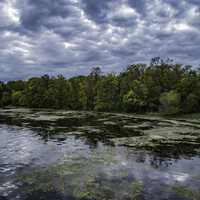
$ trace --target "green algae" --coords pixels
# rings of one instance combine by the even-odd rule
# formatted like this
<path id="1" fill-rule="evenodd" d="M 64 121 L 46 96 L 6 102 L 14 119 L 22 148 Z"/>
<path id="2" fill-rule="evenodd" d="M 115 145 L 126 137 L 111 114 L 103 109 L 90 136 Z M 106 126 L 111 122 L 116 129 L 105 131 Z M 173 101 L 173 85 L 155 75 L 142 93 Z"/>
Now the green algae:
<path id="1" fill-rule="evenodd" d="M 162 165 L 163 159 L 166 161 L 162 169 L 170 168 L 173 159 L 181 161 L 181 157 L 188 157 L 200 155 L 200 130 L 198 122 L 199 119 L 192 120 L 188 118 L 175 118 L 155 116 L 128 114 L 106 113 L 48 110 L 7 109 L 1 112 L 1 120 L 5 123 L 10 123 L 22 127 L 27 127 L 36 131 L 39 136 L 41 142 L 45 142 L 49 147 L 54 149 L 54 143 L 61 145 L 60 151 L 63 157 L 55 163 L 51 163 L 43 168 L 38 166 L 30 167 L 28 171 L 23 172 L 19 172 L 16 182 L 20 185 L 23 185 L 24 194 L 39 195 L 53 194 L 58 194 L 67 199 L 68 195 L 73 199 L 80 200 L 137 200 L 144 199 L 144 195 L 152 196 L 146 193 L 148 191 L 147 187 L 149 183 L 145 183 L 139 168 L 145 165 L 145 170 L 149 172 L 153 177 L 155 172 L 151 169 Z M 195 200 L 199 198 L 198 190 L 177 186 L 173 181 L 169 188 L 173 187 L 173 193 L 183 199 Z M 145 156 L 141 155 L 135 158 L 137 161 L 126 162 L 131 153 L 142 152 Z M 146 160 L 147 154 L 153 157 Z M 166 177 L 159 175 L 163 179 L 170 175 L 166 173 Z M 150 167 L 146 162 L 152 162 Z M 193 182 L 198 180 L 198 172 L 196 178 Z M 166 191 L 167 195 L 172 191 Z M 153 183 L 158 186 L 159 183 Z M 165 185 L 163 188 L 169 187 Z"/>
<path id="2" fill-rule="evenodd" d="M 41 110 L 37 109 L 33 110 L 29 109 L 17 109 L 13 108 L 11 109 L 1 109 L 1 116 L 8 117 L 4 121 L 10 121 L 10 123 L 25 126 L 31 127 L 38 130 L 43 138 L 46 139 L 51 138 L 59 140 L 64 140 L 69 136 L 85 137 L 89 141 L 95 145 L 98 141 L 112 145 L 125 146 L 137 149 L 156 150 L 160 151 L 162 148 L 173 152 L 173 148 L 177 149 L 176 144 L 181 148 L 188 145 L 191 147 L 192 152 L 199 154 L 200 150 L 200 119 L 198 113 L 194 119 L 191 119 L 189 114 L 185 116 L 167 117 L 152 115 L 141 115 L 131 114 L 87 112 L 76 111 L 54 110 L 45 109 Z M 183 150 L 184 154 L 188 152 Z"/>
<path id="3" fill-rule="evenodd" d="M 140 200 L 142 195 L 143 189 L 143 184 L 142 183 L 138 181 L 134 181 L 131 185 L 132 189 L 132 195 L 131 200 Z"/>
<path id="4" fill-rule="evenodd" d="M 178 196 L 186 198 L 190 200 L 199 200 L 200 198 L 200 191 L 198 190 L 191 189 L 184 186 L 174 186 L 172 189 L 174 193 L 176 193 Z"/>

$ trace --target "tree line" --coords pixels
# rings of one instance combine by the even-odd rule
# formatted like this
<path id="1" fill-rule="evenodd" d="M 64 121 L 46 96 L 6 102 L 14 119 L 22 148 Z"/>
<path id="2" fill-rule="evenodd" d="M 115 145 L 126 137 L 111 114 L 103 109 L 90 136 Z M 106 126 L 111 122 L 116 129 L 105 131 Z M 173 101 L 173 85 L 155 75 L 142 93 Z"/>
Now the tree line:
<path id="1" fill-rule="evenodd" d="M 47 75 L 40 77 L 34 77 L 27 80 L 19 80 L 6 82 L 0 82 L 0 106 L 16 106 L 34 108 L 53 108 L 58 109 L 81 110 L 111 111 L 122 112 L 161 112 L 167 114 L 169 114 L 200 112 L 200 70 L 194 69 L 189 65 L 185 66 L 175 63 L 169 59 L 164 60 L 158 57 L 151 59 L 150 64 L 134 64 L 129 66 L 122 72 L 118 74 L 111 73 L 104 75 L 99 67 L 93 68 L 90 74 L 86 76 L 78 76 L 67 79 L 64 76 L 60 75 L 56 77 L 50 77 Z"/>

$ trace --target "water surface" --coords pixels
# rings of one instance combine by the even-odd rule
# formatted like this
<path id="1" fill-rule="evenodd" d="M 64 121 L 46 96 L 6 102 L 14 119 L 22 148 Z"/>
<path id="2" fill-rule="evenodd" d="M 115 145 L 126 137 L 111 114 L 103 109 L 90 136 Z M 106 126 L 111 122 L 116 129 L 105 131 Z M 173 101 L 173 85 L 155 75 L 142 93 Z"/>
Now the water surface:
<path id="1" fill-rule="evenodd" d="M 122 200 L 150 200 L 166 199 L 183 200 L 200 200 L 200 119 L 196 118 L 166 118 L 153 116 L 86 112 L 43 110 L 15 109 L 2 109 L 0 112 L 0 199 L 10 200 L 14 199 L 31 200 Z"/>

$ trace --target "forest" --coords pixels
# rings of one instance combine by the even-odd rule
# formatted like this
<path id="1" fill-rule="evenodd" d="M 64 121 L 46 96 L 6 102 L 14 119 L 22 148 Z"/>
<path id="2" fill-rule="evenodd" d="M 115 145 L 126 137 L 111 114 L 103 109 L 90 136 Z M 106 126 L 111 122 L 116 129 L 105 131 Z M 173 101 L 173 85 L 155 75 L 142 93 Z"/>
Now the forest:
<path id="1" fill-rule="evenodd" d="M 156 57 L 151 60 L 150 64 L 134 64 L 129 66 L 122 72 L 118 74 L 113 73 L 107 74 L 103 74 L 100 68 L 96 67 L 92 69 L 89 75 L 85 76 L 78 76 L 67 79 L 63 76 L 59 75 L 56 77 L 50 77 L 47 75 L 40 77 L 33 77 L 28 80 L 19 80 L 4 82 L 0 81 L 0 106 L 3 107 L 10 106 L 34 108 L 49 108 L 73 110 L 89 110 L 115 112 L 131 112 L 135 113 L 154 112 L 159 112 L 165 114 L 174 114 L 200 112 L 200 69 L 195 69 L 189 65 L 183 65 L 175 63 L 170 59 L 161 59 L 160 57 Z"/>

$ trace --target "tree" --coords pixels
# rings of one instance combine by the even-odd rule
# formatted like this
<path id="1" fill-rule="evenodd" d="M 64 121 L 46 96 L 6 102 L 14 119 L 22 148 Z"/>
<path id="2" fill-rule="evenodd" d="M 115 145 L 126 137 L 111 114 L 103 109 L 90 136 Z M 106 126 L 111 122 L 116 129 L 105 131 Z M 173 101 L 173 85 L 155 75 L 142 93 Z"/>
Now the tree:
<path id="1" fill-rule="evenodd" d="M 8 90 L 15 91 L 23 91 L 25 88 L 25 82 L 21 80 L 16 80 L 18 81 L 9 81 L 6 85 L 8 86 L 6 87 L 10 89 Z"/>
<path id="2" fill-rule="evenodd" d="M 112 74 L 110 74 L 106 76 L 101 78 L 102 79 L 98 82 L 97 89 L 97 98 L 96 103 L 95 110 L 102 111 L 114 111 L 118 110 L 119 104 L 119 82 L 118 78 L 114 75 Z"/>
<path id="3" fill-rule="evenodd" d="M 175 63 L 170 59 L 165 60 L 158 57 L 154 57 L 149 65 L 141 64 L 133 64 L 127 67 L 123 72 L 118 75 L 110 74 L 102 75 L 100 67 L 96 67 L 92 69 L 89 75 L 85 76 L 78 76 L 67 79 L 61 75 L 54 77 L 50 77 L 47 75 L 40 77 L 33 77 L 26 81 L 19 80 L 15 81 L 10 81 L 6 83 L 0 81 L 0 106 L 23 106 L 37 108 L 56 108 L 61 109 L 84 110 L 117 111 L 140 112 L 156 112 L 161 111 L 165 113 L 174 113 L 181 112 L 185 113 L 192 112 L 200 112 L 200 73 L 198 69 L 193 69 L 191 65 L 184 66 Z"/>
<path id="4" fill-rule="evenodd" d="M 120 99 L 122 104 L 123 104 L 123 97 L 128 93 L 132 86 L 133 82 L 133 81 L 138 80 L 142 77 L 145 71 L 146 67 L 146 65 L 144 64 L 134 64 L 129 66 L 128 66 L 126 70 L 122 73 L 120 73 L 119 78 L 120 95 Z M 123 105 L 122 106 L 123 108 Z"/>
<path id="5" fill-rule="evenodd" d="M 86 77 L 84 76 L 78 76 L 76 77 L 71 78 L 68 80 L 70 87 L 70 109 L 77 110 L 79 110 L 84 109 L 83 98 L 86 98 L 82 96 L 85 95 L 81 88 L 84 87 Z"/>
<path id="6" fill-rule="evenodd" d="M 180 103 L 181 97 L 180 99 L 180 94 L 173 90 L 172 90 L 168 92 L 166 92 L 161 94 L 160 99 L 160 111 L 166 114 L 176 114 L 180 112 Z"/>
<path id="7" fill-rule="evenodd" d="M 200 97 L 195 94 L 191 93 L 187 96 L 185 106 L 183 112 L 189 113 L 198 111 L 199 109 L 200 111 Z"/>
<path id="8" fill-rule="evenodd" d="M 4 88 L 4 83 L 0 81 L 0 106 L 4 105 L 3 104 L 2 100 Z"/>
<path id="9" fill-rule="evenodd" d="M 88 77 L 87 76 L 83 84 L 81 86 L 81 95 L 83 106 L 84 109 L 89 110 L 93 110 L 95 106 L 97 93 L 97 84 L 100 78 L 101 73 L 101 69 L 98 67 L 95 68 L 94 67 Z"/>
<path id="10" fill-rule="evenodd" d="M 44 98 L 45 103 L 46 101 L 46 106 L 49 107 L 61 109 L 62 108 L 68 109 L 70 106 L 70 87 L 68 81 L 61 75 L 60 75 L 55 78 L 53 78 L 50 80 L 49 81 L 48 88 L 45 93 Z"/>
<path id="11" fill-rule="evenodd" d="M 11 95 L 11 93 L 7 91 L 4 91 L 2 95 L 2 97 L 1 101 L 3 106 L 6 106 L 11 105 L 12 100 Z"/>
<path id="12" fill-rule="evenodd" d="M 21 91 L 16 91 L 14 92 L 13 92 L 11 97 L 12 101 L 12 105 L 17 106 L 23 106 L 23 99 L 22 101 L 23 95 Z"/>
<path id="13" fill-rule="evenodd" d="M 123 96 L 123 101 L 125 108 L 126 111 L 133 111 L 135 112 L 140 111 L 138 112 L 146 111 L 147 103 L 148 93 L 148 89 L 145 84 L 138 80 L 134 80 L 136 81 L 133 81 L 131 90 L 129 90 L 127 94 Z"/>

